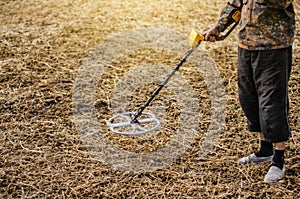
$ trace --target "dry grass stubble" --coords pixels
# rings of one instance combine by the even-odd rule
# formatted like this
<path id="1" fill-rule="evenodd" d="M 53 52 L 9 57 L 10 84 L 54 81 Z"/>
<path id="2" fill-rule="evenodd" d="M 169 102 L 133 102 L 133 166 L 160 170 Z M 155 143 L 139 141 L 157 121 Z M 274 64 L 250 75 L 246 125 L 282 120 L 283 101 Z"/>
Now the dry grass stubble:
<path id="1" fill-rule="evenodd" d="M 175 163 L 156 171 L 137 174 L 115 170 L 107 166 L 92 156 L 80 139 L 73 120 L 72 91 L 78 70 L 86 56 L 103 41 L 113 35 L 135 29 L 157 27 L 174 30 L 187 35 L 193 26 L 202 31 L 213 24 L 221 8 L 227 1 L 183 1 L 179 0 L 165 1 L 93 1 L 60 1 L 18 0 L 14 1 L 0 0 L 0 54 L 0 197 L 5 198 L 106 198 L 128 197 L 151 198 L 230 198 L 234 197 L 249 198 L 300 198 L 299 122 L 300 84 L 299 64 L 300 60 L 299 33 L 298 28 L 294 48 L 293 68 L 290 84 L 290 116 L 291 126 L 296 144 L 288 143 L 286 163 L 287 167 L 286 177 L 280 183 L 269 185 L 261 182 L 268 168 L 268 165 L 240 166 L 235 163 L 237 158 L 253 151 L 257 146 L 256 136 L 247 132 L 244 116 L 238 104 L 236 74 L 236 37 L 234 33 L 225 41 L 214 44 L 202 44 L 213 59 L 221 75 L 226 91 L 226 126 L 214 148 L 206 157 L 198 157 L 201 139 L 201 135 Z M 116 60 L 116 66 L 108 69 L 98 85 L 96 107 L 99 115 L 109 114 L 110 97 L 115 81 L 133 66 L 146 64 L 174 66 L 179 57 L 169 52 L 157 52 L 145 49 L 125 56 L 122 60 Z M 149 152 L 164 146 L 176 128 L 176 124 L 171 123 L 178 110 L 178 104 L 167 97 L 173 95 L 172 91 L 165 89 L 156 101 L 169 108 L 165 131 L 157 135 L 157 139 L 121 138 L 111 134 L 111 141 L 126 150 Z M 195 89 L 201 105 L 201 119 L 200 132 L 205 132 L 209 121 L 210 107 L 206 86 L 191 66 L 188 63 L 179 71 Z M 135 92 L 133 102 L 134 106 L 143 102 L 155 85 L 146 85 Z M 295 1 L 297 14 L 300 10 L 299 2 Z M 299 27 L 299 16 L 296 23 Z"/>

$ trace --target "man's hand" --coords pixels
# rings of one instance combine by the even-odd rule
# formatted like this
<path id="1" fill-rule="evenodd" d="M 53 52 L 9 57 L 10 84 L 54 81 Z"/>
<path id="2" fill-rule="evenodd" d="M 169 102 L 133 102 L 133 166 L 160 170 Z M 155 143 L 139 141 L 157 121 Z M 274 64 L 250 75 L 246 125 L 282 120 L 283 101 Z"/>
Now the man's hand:
<path id="1" fill-rule="evenodd" d="M 205 40 L 207 41 L 214 42 L 216 41 L 216 37 L 220 34 L 219 29 L 218 31 L 217 27 L 213 27 L 211 28 L 205 32 Z"/>

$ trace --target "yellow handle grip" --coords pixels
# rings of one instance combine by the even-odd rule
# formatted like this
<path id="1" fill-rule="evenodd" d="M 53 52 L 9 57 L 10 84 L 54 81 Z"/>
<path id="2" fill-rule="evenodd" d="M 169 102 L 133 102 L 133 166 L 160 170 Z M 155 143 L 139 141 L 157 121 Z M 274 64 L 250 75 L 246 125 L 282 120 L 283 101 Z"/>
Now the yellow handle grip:
<path id="1" fill-rule="evenodd" d="M 204 41 L 205 37 L 204 39 L 204 36 L 197 32 L 198 31 L 192 30 L 190 34 L 189 41 L 190 46 L 193 47 L 197 45 L 200 41 Z"/>

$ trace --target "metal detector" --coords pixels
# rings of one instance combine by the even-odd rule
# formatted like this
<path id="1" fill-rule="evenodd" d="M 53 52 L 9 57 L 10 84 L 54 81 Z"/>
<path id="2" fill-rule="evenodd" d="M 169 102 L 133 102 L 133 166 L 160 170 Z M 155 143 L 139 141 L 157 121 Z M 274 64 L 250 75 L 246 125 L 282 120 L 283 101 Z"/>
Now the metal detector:
<path id="1" fill-rule="evenodd" d="M 173 70 L 166 77 L 159 85 L 150 96 L 146 102 L 139 108 L 137 112 L 127 112 L 118 114 L 110 118 L 107 122 L 107 124 L 112 132 L 117 134 L 134 136 L 144 134 L 155 131 L 160 125 L 160 121 L 156 118 L 154 114 L 147 112 L 143 111 L 149 106 L 152 101 L 159 93 L 163 87 L 167 84 L 170 79 L 179 69 L 182 65 L 192 53 L 197 49 L 201 42 L 205 40 L 205 35 L 203 35 L 194 30 L 192 30 L 189 37 L 189 43 L 191 47 L 185 54 Z M 215 37 L 217 41 L 224 40 L 232 31 L 238 23 L 240 17 L 240 13 L 237 9 L 232 18 L 235 22 L 233 26 L 224 35 Z"/>

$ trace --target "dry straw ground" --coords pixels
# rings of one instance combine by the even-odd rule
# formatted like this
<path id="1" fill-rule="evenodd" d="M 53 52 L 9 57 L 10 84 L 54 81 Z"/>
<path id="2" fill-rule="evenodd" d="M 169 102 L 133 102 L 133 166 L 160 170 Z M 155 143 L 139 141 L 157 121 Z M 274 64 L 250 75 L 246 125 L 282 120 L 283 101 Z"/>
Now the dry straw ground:
<path id="1" fill-rule="evenodd" d="M 183 155 L 170 165 L 152 172 L 136 173 L 115 170 L 93 157 L 80 138 L 74 124 L 72 104 L 72 91 L 78 71 L 85 57 L 100 44 L 113 35 L 136 29 L 149 28 L 161 28 L 175 31 L 188 37 L 190 30 L 195 27 L 199 30 L 205 30 L 214 22 L 226 0 L 194 0 L 190 1 L 176 0 L 165 1 L 161 0 L 144 1 L 132 0 L 125 1 L 67 0 L 0 0 L 0 163 L 0 198 L 158 198 L 300 198 L 300 133 L 299 118 L 300 96 L 300 46 L 298 29 L 294 47 L 293 69 L 290 84 L 290 120 L 295 143 L 289 140 L 286 155 L 287 170 L 285 179 L 275 184 L 266 184 L 262 182 L 264 175 L 267 171 L 268 165 L 241 166 L 235 163 L 239 156 L 251 153 L 258 145 L 256 136 L 247 132 L 244 116 L 238 103 L 236 75 L 236 31 L 225 41 L 213 44 L 202 43 L 203 48 L 215 62 L 217 68 L 220 72 L 226 92 L 226 124 L 214 149 L 205 157 L 198 157 L 201 134 Z M 173 67 L 180 57 L 169 52 L 156 52 L 150 49 L 143 49 L 126 55 L 121 59 L 117 60 L 101 79 L 97 93 L 96 107 L 99 117 L 110 112 L 110 93 L 117 78 L 131 67 L 143 64 L 163 64 Z M 167 143 L 177 124 L 172 122 L 180 107 L 175 102 L 164 100 L 169 117 L 162 133 L 154 139 L 136 139 L 116 136 L 109 134 L 113 143 L 126 150 L 137 152 L 147 152 L 155 150 Z M 201 78 L 188 64 L 179 71 L 185 76 L 198 93 L 204 122 L 209 120 L 209 101 Z M 147 93 L 138 92 L 134 94 L 138 104 L 147 98 Z M 296 13 L 300 13 L 299 0 L 295 1 Z M 163 90 L 161 96 L 171 95 L 169 89 Z M 198 128 L 204 132 L 207 127 L 205 122 Z M 155 86 L 149 85 L 142 88 L 146 90 Z M 299 15 L 297 15 L 297 24 L 299 27 Z"/>

